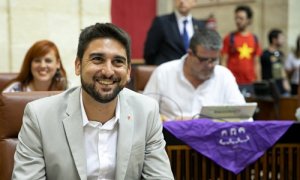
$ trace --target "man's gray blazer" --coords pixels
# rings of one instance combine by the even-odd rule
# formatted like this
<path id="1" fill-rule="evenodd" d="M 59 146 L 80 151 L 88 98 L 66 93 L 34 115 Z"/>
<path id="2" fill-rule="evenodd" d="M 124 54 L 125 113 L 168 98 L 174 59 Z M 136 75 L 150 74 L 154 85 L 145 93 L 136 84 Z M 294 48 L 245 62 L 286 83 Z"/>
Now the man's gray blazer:
<path id="1" fill-rule="evenodd" d="M 87 179 L 86 168 L 86 158 L 84 145 L 82 116 L 80 105 L 80 88 L 78 87 L 66 91 L 60 94 L 31 102 L 26 106 L 23 118 L 23 124 L 19 136 L 19 141 L 14 158 L 15 160 L 13 175 L 13 179 L 31 180 L 36 179 L 61 180 L 83 180 Z M 116 172 L 115 176 L 117 180 L 128 179 L 128 180 L 141 179 L 173 179 L 168 157 L 165 151 L 165 143 L 162 132 L 162 126 L 159 117 L 159 113 L 158 104 L 153 100 L 140 94 L 134 92 L 124 88 L 120 93 L 119 97 L 120 103 L 120 114 L 118 134 Z"/>

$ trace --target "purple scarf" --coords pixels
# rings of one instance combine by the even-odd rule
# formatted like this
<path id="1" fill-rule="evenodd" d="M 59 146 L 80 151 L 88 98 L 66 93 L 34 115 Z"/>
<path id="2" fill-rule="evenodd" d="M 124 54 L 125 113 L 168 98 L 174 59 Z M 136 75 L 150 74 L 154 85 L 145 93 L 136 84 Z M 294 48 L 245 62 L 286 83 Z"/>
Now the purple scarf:
<path id="1" fill-rule="evenodd" d="M 171 121 L 163 123 L 165 128 L 176 137 L 181 140 L 201 154 L 209 158 L 224 168 L 237 174 L 264 154 L 264 152 L 274 145 L 279 138 L 284 134 L 293 123 L 293 121 L 266 121 L 244 122 L 214 122 L 208 119 L 197 119 L 199 120 L 177 121 Z"/>

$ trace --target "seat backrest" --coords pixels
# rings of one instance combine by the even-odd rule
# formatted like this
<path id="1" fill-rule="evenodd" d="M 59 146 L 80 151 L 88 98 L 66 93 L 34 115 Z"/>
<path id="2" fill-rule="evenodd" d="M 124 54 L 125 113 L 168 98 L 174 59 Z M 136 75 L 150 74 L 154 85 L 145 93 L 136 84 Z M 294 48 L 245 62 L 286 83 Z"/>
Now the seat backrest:
<path id="1" fill-rule="evenodd" d="M 297 91 L 298 103 L 298 107 L 300 107 L 300 73 L 299 74 L 299 79 Z M 298 70 L 300 72 L 300 67 L 299 65 Z"/>
<path id="2" fill-rule="evenodd" d="M 137 65 L 132 67 L 132 77 L 134 82 L 133 85 L 135 91 L 139 92 L 143 91 L 152 73 L 155 69 L 158 66 L 152 65 Z"/>
<path id="3" fill-rule="evenodd" d="M 9 81 L 17 77 L 18 73 L 0 73 L 0 90 L 6 86 Z"/>
<path id="4" fill-rule="evenodd" d="M 17 142 L 18 134 L 22 124 L 22 119 L 25 106 L 29 102 L 40 98 L 49 96 L 60 93 L 62 91 L 35 91 L 33 92 L 24 92 L 4 93 L 0 95 L 0 180 L 10 180 L 12 172 L 14 162 L 13 158 Z"/>

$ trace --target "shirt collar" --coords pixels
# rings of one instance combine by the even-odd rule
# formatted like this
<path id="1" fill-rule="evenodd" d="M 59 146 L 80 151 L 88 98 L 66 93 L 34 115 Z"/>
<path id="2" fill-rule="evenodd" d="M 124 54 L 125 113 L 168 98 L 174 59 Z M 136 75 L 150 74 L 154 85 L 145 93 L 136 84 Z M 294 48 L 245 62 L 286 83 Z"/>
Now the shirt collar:
<path id="1" fill-rule="evenodd" d="M 83 105 L 82 93 L 82 89 L 81 88 L 80 95 L 80 101 L 81 111 L 83 123 L 83 127 L 87 125 L 90 122 L 87 117 L 86 112 Z M 119 96 L 117 96 L 117 103 L 116 108 L 115 115 L 112 119 L 114 118 L 114 124 L 119 120 L 120 116 L 120 107 Z"/>
<path id="2" fill-rule="evenodd" d="M 178 22 L 183 22 L 184 20 L 188 20 L 186 21 L 191 22 L 192 20 L 192 15 L 190 13 L 186 16 L 182 16 L 176 9 L 175 11 L 175 15 Z"/>
<path id="3" fill-rule="evenodd" d="M 186 77 L 184 75 L 184 64 L 188 56 L 188 54 L 186 54 L 182 56 L 180 60 L 180 70 L 181 68 L 180 72 L 180 76 L 181 80 L 187 81 Z"/>

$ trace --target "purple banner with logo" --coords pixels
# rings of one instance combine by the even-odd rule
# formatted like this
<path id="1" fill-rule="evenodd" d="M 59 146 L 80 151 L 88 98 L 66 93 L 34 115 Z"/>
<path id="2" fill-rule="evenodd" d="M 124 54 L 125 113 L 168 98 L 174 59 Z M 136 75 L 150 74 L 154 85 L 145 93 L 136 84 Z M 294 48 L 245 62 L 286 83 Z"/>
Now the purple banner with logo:
<path id="1" fill-rule="evenodd" d="M 176 137 L 203 155 L 209 158 L 224 168 L 236 174 L 240 172 L 263 155 L 265 151 L 275 144 L 278 139 L 284 134 L 293 123 L 293 121 L 266 121 L 244 122 L 214 122 L 208 119 L 198 119 L 200 120 L 176 121 L 169 121 L 164 123 L 164 128 L 166 129 Z"/>

